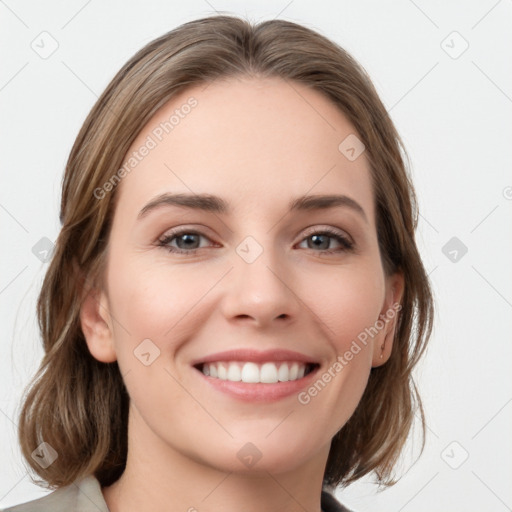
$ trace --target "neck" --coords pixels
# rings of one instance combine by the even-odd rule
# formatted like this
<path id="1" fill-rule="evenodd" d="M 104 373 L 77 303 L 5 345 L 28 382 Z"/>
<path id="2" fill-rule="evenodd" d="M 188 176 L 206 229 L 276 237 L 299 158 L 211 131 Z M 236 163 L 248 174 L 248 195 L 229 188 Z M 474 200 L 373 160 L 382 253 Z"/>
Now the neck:
<path id="1" fill-rule="evenodd" d="M 197 458 L 178 451 L 152 432 L 137 414 L 131 409 L 128 430 L 128 450 L 126 467 L 121 477 L 111 486 L 101 489 L 110 512 L 216 512 L 220 510 L 224 512 L 260 512 L 264 510 L 271 512 L 321 512 L 321 495 L 323 475 L 330 446 L 324 447 L 315 457 L 298 466 L 286 471 L 273 472 L 271 468 L 252 469 L 244 472 L 214 467 Z"/>

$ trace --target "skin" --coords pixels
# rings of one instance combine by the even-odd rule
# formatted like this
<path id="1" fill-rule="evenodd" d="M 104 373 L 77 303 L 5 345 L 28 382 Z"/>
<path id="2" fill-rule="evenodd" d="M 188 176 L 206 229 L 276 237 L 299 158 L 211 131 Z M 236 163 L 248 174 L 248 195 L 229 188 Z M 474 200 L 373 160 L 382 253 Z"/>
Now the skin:
<path id="1" fill-rule="evenodd" d="M 90 353 L 101 362 L 118 361 L 130 397 L 128 462 L 121 479 L 102 491 L 111 512 L 206 511 L 320 511 L 320 492 L 331 439 L 352 415 L 365 389 L 371 367 L 385 363 L 390 356 L 395 322 L 391 321 L 305 406 L 293 395 L 272 403 L 243 402 L 211 388 L 191 365 L 191 361 L 216 352 L 241 347 L 261 350 L 283 348 L 305 353 L 321 363 L 319 376 L 350 348 L 351 343 L 403 296 L 403 276 L 385 276 L 378 247 L 371 176 L 365 152 L 351 163 L 337 148 L 341 141 L 356 130 L 330 100 L 298 83 L 291 85 L 280 79 L 238 77 L 186 89 L 164 106 L 140 133 L 128 153 L 140 147 L 155 127 L 193 96 L 199 104 L 119 183 L 103 288 L 88 295 L 81 310 L 81 323 Z M 159 208 L 138 221 L 137 214 L 151 199 L 165 192 L 208 193 L 223 197 L 234 211 L 228 215 L 170 207 Z M 368 221 L 350 208 L 287 213 L 288 202 L 299 195 L 346 194 L 362 205 Z M 181 226 L 200 233 L 194 255 L 172 253 L 157 242 L 173 228 Z M 347 251 L 332 237 L 319 249 L 311 240 L 311 234 L 328 226 L 336 229 L 355 243 L 355 251 Z M 147 337 L 160 349 L 161 354 L 147 367 L 134 356 L 135 348 Z M 235 250 L 248 235 L 254 238 L 264 251 L 253 263 L 247 263 Z M 251 469 L 241 463 L 236 453 L 249 441 L 261 451 L 261 458 Z M 176 237 L 170 246 L 188 250 Z M 339 252 L 319 254 L 323 247 Z"/>

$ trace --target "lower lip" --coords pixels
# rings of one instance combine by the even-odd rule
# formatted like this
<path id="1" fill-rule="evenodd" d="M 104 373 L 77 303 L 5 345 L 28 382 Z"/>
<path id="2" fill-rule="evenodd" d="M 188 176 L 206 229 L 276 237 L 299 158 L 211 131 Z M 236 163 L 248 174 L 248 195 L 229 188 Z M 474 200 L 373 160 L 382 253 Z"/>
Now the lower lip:
<path id="1" fill-rule="evenodd" d="M 214 388 L 242 401 L 252 402 L 256 401 L 273 402 L 298 393 L 303 389 L 311 384 L 320 368 L 315 366 L 314 370 L 304 377 L 293 381 L 289 381 L 273 383 L 246 383 L 241 381 L 235 382 L 204 375 L 201 370 L 194 368 L 206 382 Z"/>

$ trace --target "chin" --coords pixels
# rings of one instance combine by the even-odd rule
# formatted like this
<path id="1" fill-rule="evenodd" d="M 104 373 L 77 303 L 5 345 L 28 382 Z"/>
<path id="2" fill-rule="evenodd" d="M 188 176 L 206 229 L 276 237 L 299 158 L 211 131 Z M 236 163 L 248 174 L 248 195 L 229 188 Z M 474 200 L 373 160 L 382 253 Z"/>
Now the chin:
<path id="1" fill-rule="evenodd" d="M 248 435 L 245 441 L 235 441 L 233 447 L 223 449 L 221 453 L 212 454 L 212 465 L 223 471 L 232 472 L 243 475 L 276 474 L 292 471 L 319 452 L 320 447 L 316 449 L 312 446 L 308 446 L 306 439 L 301 438 L 293 439 L 288 436 L 280 436 L 275 432 L 270 435 L 276 435 L 275 439 L 271 440 L 261 436 L 251 441 Z"/>

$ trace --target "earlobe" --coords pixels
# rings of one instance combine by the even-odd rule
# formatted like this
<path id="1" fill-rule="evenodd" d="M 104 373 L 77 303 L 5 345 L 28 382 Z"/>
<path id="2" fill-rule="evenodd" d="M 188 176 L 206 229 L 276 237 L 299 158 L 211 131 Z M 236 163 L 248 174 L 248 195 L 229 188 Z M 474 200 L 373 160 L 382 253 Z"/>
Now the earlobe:
<path id="1" fill-rule="evenodd" d="M 386 363 L 390 357 L 392 352 L 398 319 L 402 306 L 401 302 L 404 290 L 404 278 L 402 272 L 397 272 L 388 278 L 387 285 L 386 299 L 379 316 L 381 328 L 378 336 L 374 339 L 372 367 L 377 367 Z"/>
<path id="2" fill-rule="evenodd" d="M 103 291 L 90 289 L 86 295 L 82 303 L 80 310 L 80 320 L 81 326 L 89 351 L 94 358 L 102 362 L 109 363 L 117 360 L 114 344 L 113 332 L 109 313 L 107 296 Z"/>
<path id="3" fill-rule="evenodd" d="M 372 367 L 376 367 L 384 365 L 390 358 L 393 347 L 396 325 L 396 319 L 388 322 L 391 328 L 386 328 L 379 340 L 375 340 L 373 356 L 372 363 Z"/>

